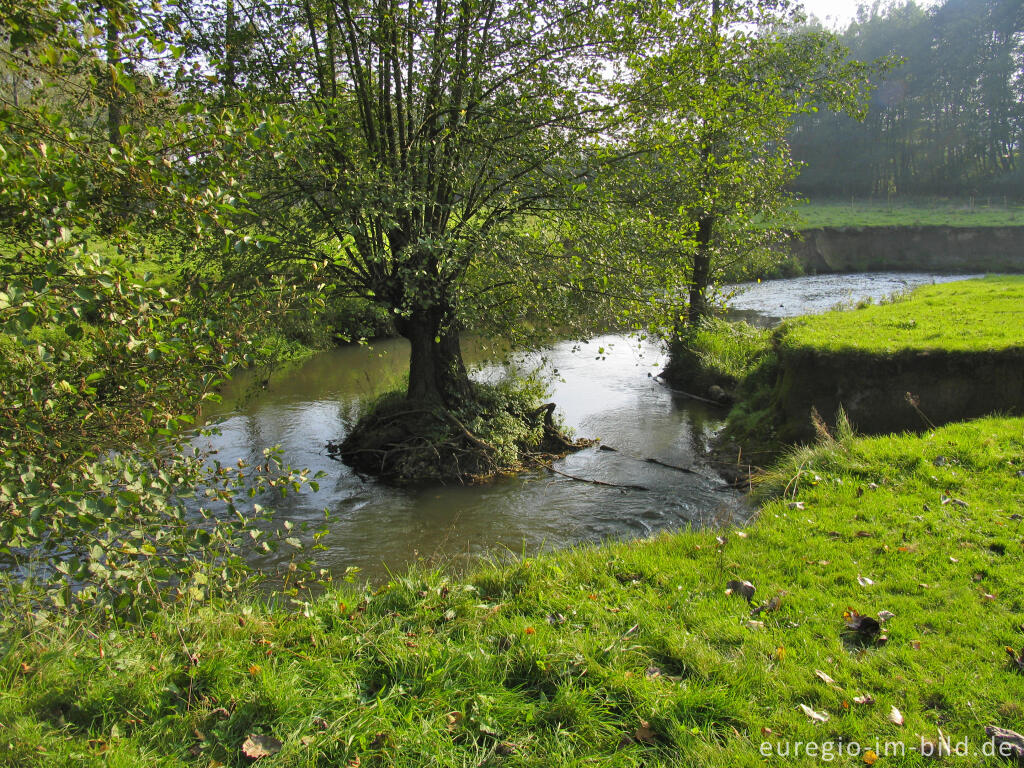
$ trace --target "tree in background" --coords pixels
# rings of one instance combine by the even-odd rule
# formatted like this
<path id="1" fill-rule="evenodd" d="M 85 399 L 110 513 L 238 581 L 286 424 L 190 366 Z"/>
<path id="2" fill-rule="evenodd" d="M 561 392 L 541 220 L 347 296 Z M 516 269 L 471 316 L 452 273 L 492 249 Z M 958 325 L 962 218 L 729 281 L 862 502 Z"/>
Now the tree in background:
<path id="1" fill-rule="evenodd" d="M 1024 173 L 1020 161 L 1024 131 L 1024 6 L 1016 0 L 949 0 L 926 11 L 909 1 L 882 12 L 864 10 L 842 37 L 854 56 L 871 59 L 886 56 L 902 57 L 904 65 L 874 79 L 875 90 L 866 120 L 862 124 L 832 112 L 802 115 L 790 135 L 795 157 L 807 166 L 792 188 L 801 193 L 818 196 L 856 196 L 1001 194 L 1024 197 Z"/>
<path id="2" fill-rule="evenodd" d="M 869 67 L 847 59 L 847 51 L 831 33 L 792 28 L 792 10 L 787 4 L 716 0 L 692 5 L 675 17 L 665 48 L 652 57 L 636 57 L 635 120 L 623 136 L 623 150 L 637 159 L 623 167 L 617 182 L 624 200 L 618 229 L 630 248 L 657 253 L 687 278 L 686 315 L 673 318 L 673 327 L 696 326 L 710 311 L 709 292 L 726 273 L 735 279 L 764 267 L 774 257 L 773 246 L 783 239 L 792 198 L 786 187 L 796 174 L 786 137 L 794 118 L 823 104 L 858 114 L 863 110 Z"/>

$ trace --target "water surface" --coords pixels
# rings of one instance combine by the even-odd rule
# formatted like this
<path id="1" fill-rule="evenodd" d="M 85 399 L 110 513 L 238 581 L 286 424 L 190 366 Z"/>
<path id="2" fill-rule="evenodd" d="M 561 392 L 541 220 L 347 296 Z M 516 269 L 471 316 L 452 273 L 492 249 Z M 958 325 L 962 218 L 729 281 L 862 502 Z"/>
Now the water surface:
<path id="1" fill-rule="evenodd" d="M 586 343 L 560 342 L 546 351 L 547 370 L 551 373 L 551 395 L 567 424 L 581 437 L 597 439 L 617 452 L 587 448 L 555 464 L 560 471 L 577 477 L 646 487 L 642 491 L 592 485 L 542 470 L 484 485 L 399 489 L 361 478 L 326 454 L 326 442 L 344 437 L 368 399 L 399 385 L 406 369 L 408 348 L 403 340 L 381 340 L 368 347 L 351 346 L 327 351 L 264 382 L 242 376 L 225 392 L 220 433 L 207 441 L 222 462 L 259 459 L 264 448 L 280 444 L 290 465 L 325 471 L 319 490 L 272 502 L 282 518 L 319 525 L 327 508 L 332 518 L 318 560 L 336 573 L 353 566 L 374 581 L 417 560 L 457 567 L 476 557 L 511 553 L 528 555 L 581 542 L 648 535 L 656 531 L 691 526 L 743 524 L 753 511 L 743 495 L 729 488 L 701 458 L 705 443 L 720 426 L 724 411 L 675 395 L 654 378 L 666 362 L 661 344 L 609 334 Z M 807 277 L 742 286 L 731 304 L 736 314 L 766 325 L 782 318 L 888 296 L 919 284 L 960 278 L 934 275 L 879 273 L 855 275 Z M 492 353 L 472 341 L 465 344 L 467 361 L 478 364 L 474 375 L 485 379 L 500 376 L 504 369 L 487 361 Z M 253 565 L 272 569 L 284 555 L 254 555 Z M 646 462 L 647 457 L 697 471 L 692 475 Z M 518 361 L 526 369 L 542 363 L 537 356 Z"/>

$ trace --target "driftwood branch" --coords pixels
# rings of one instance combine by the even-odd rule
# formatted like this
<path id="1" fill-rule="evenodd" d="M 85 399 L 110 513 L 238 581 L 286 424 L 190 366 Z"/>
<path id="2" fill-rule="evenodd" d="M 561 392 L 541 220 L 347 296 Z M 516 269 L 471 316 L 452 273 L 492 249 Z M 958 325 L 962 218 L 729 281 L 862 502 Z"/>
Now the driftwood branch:
<path id="1" fill-rule="evenodd" d="M 721 408 L 728 408 L 732 406 L 727 403 L 723 403 L 685 391 L 670 386 L 662 382 L 662 386 L 669 391 L 675 394 L 679 394 L 694 400 L 715 406 Z"/>
<path id="2" fill-rule="evenodd" d="M 648 487 L 634 484 L 618 484 L 597 480 L 578 477 L 561 471 L 551 466 L 547 467 L 554 473 L 576 481 L 601 486 L 633 490 L 649 491 Z"/>
<path id="3" fill-rule="evenodd" d="M 660 466 L 677 471 L 689 474 L 699 475 L 700 473 L 693 469 L 672 464 L 650 457 L 642 457 L 624 453 L 624 455 L 631 459 Z M 620 452 L 617 448 L 602 444 L 598 450 L 608 452 Z"/>

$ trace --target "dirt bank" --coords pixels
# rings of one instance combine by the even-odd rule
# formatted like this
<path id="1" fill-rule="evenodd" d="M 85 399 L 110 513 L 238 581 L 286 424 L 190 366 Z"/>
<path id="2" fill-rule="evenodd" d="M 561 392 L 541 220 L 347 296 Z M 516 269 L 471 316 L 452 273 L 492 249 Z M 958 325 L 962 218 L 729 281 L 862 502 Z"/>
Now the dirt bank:
<path id="1" fill-rule="evenodd" d="M 1024 273 L 1024 227 L 879 226 L 808 229 L 791 242 L 791 251 L 808 273 L 857 272 L 885 270 L 966 273 L 990 272 L 1009 273 Z"/>
<path id="2" fill-rule="evenodd" d="M 806 349 L 780 351 L 778 380 L 773 395 L 779 438 L 785 441 L 806 441 L 815 437 L 810 415 L 812 406 L 832 426 L 840 405 L 846 411 L 859 433 L 876 434 L 926 429 L 930 426 L 974 418 L 995 412 L 1018 415 L 1024 412 L 1024 348 L 985 352 L 908 351 L 890 355 L 882 355 L 851 352 L 824 352 Z M 912 394 L 916 407 L 909 401 L 907 392 Z"/>

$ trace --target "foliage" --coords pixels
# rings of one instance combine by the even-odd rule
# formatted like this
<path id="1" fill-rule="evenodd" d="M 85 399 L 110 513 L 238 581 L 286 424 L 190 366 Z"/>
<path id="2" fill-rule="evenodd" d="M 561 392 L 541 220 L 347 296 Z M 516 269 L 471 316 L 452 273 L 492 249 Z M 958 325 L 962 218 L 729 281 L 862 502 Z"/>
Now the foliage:
<path id="1" fill-rule="evenodd" d="M 731 322 L 721 318 L 704 317 L 696 328 L 688 329 L 685 334 L 673 340 L 670 346 L 670 361 L 664 375 L 668 380 L 703 391 L 713 384 L 732 389 L 749 374 L 769 348 L 771 334 L 769 330 L 755 327 L 743 321 Z"/>
<path id="2" fill-rule="evenodd" d="M 622 151 L 635 160 L 616 166 L 621 174 L 610 179 L 622 208 L 610 224 L 625 250 L 656 255 L 689 290 L 685 316 L 673 305 L 674 282 L 665 285 L 673 315 L 668 317 L 669 334 L 686 324 L 695 325 L 709 312 L 711 289 L 727 274 L 735 279 L 763 273 L 781 254 L 772 247 L 795 223 L 786 217 L 793 201 L 785 186 L 796 174 L 785 136 L 794 118 L 825 103 L 856 116 L 862 111 L 868 66 L 847 59 L 847 51 L 831 34 L 792 27 L 787 4 L 711 1 L 690 4 L 670 20 L 662 46 L 651 55 L 637 54 L 631 63 L 637 77 L 632 87 L 635 120 L 622 128 Z"/>
<path id="3" fill-rule="evenodd" d="M 239 310 L 219 317 L 207 308 L 203 318 L 190 314 L 184 301 L 138 280 L 129 265 L 117 266 L 64 240 L 51 244 L 47 269 L 28 281 L 8 274 L 0 292 L 0 317 L 2 321 L 0 381 L 0 544 L 17 593 L 34 583 L 59 608 L 88 602 L 116 609 L 152 610 L 167 587 L 202 595 L 235 585 L 244 569 L 236 555 L 241 532 L 257 536 L 265 515 L 245 499 L 264 494 L 273 486 L 298 489 L 308 478 L 284 466 L 273 454 L 259 467 L 224 467 L 188 450 L 186 430 L 230 370 L 251 356 L 254 317 Z M 185 501 L 198 494 L 205 502 Z"/>
<path id="4" fill-rule="evenodd" d="M 889 302 L 811 316 L 787 323 L 781 336 L 781 345 L 786 349 L 814 348 L 821 351 L 855 350 L 878 354 L 892 354 L 907 350 L 985 351 L 1024 347 L 1020 309 L 1024 304 L 1024 278 L 1016 276 L 996 276 L 983 279 L 962 281 L 920 287 Z"/>
<path id="5" fill-rule="evenodd" d="M 780 467 L 772 488 L 786 495 L 765 501 L 757 521 L 739 531 L 683 531 L 647 540 L 582 548 L 478 570 L 459 582 L 438 573 L 399 573 L 378 588 L 334 590 L 299 610 L 247 600 L 222 607 L 184 603 L 156 618 L 146 631 L 92 626 L 29 625 L 5 611 L 9 640 L 0 664 L 7 694 L 0 701 L 6 747 L 0 761 L 13 766 L 63 766 L 80 754 L 111 765 L 245 763 L 240 751 L 249 734 L 280 740 L 281 751 L 260 761 L 275 766 L 475 764 L 677 766 L 681 760 L 712 767 L 762 764 L 761 743 L 841 743 L 877 750 L 876 742 L 902 742 L 907 753 L 880 757 L 893 764 L 924 765 L 920 739 L 947 738 L 983 749 L 987 722 L 1024 732 L 1024 680 L 1003 647 L 1020 648 L 1019 605 L 1023 598 L 1013 511 L 1022 504 L 1024 421 L 990 418 L 925 434 L 830 442 Z M 888 641 L 860 646 L 844 631 L 849 608 L 873 617 L 890 612 L 880 631 Z M 728 581 L 746 579 L 756 587 L 752 603 L 725 592 Z M 800 766 L 821 765 L 821 755 L 792 755 L 784 761 Z M 865 765 L 863 756 L 843 754 L 835 765 Z M 830 716 L 824 725 L 809 718 L 800 704 Z M 893 705 L 902 713 L 903 727 L 889 720 Z M 977 762 L 971 757 L 945 759 L 952 764 Z"/>
<path id="6" fill-rule="evenodd" d="M 875 91 L 866 120 L 862 124 L 828 111 L 801 116 L 790 135 L 795 159 L 807 164 L 793 188 L 812 197 L 890 197 L 894 195 L 1008 195 L 1013 199 L 1024 197 L 1024 173 L 1020 161 L 1024 124 L 1024 36 L 1024 7 L 1016 0 L 949 0 L 928 9 L 911 1 L 883 8 L 863 6 L 861 14 L 841 38 L 856 57 L 901 56 L 904 65 L 874 78 Z"/>
<path id="7" fill-rule="evenodd" d="M 281 538 L 301 549 L 298 537 L 269 535 L 261 507 L 273 490 L 296 490 L 309 479 L 270 454 L 259 466 L 226 467 L 188 451 L 186 432 L 232 368 L 266 357 L 254 331 L 271 308 L 287 312 L 289 297 L 285 285 L 259 294 L 212 294 L 203 284 L 175 286 L 175 294 L 143 271 L 149 223 L 190 229 L 195 242 L 216 233 L 221 197 L 201 179 L 179 157 L 193 135 L 186 124 L 160 124 L 156 80 L 132 70 L 146 61 L 142 53 L 166 50 L 156 32 L 167 27 L 123 5 L 105 4 L 105 36 L 91 4 L 13 3 L 2 7 L 9 37 L 0 48 L 0 64 L 8 76 L 0 103 L 0 222 L 4 237 L 0 255 L 0 540 L 7 594 L 22 609 L 99 607 L 128 616 L 152 612 L 175 594 L 200 599 L 235 588 L 246 570 L 237 555 L 243 533 L 274 547 Z M 84 233 L 100 233 L 105 248 L 87 245 Z"/>

